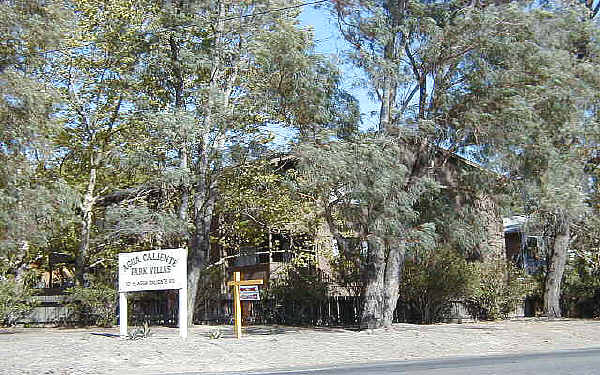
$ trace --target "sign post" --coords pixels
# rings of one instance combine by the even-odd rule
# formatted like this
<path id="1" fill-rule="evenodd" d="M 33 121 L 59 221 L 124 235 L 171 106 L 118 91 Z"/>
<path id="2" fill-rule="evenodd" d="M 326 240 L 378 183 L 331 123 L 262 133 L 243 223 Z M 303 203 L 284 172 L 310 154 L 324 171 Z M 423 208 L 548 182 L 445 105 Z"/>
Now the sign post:
<path id="1" fill-rule="evenodd" d="M 241 330 L 241 300 L 255 300 L 259 299 L 258 294 L 258 289 L 257 285 L 261 285 L 264 283 L 262 279 L 250 280 L 241 280 L 240 272 L 234 272 L 234 280 L 229 282 L 228 281 L 228 286 L 234 286 L 234 312 L 235 316 L 234 325 L 234 330 L 238 339 L 240 339 L 242 335 Z M 252 291 L 256 290 L 255 294 L 256 298 L 243 298 L 245 291 L 240 291 L 240 287 L 245 287 L 248 286 L 253 286 Z M 249 290 L 245 292 L 251 292 Z"/>
<path id="2" fill-rule="evenodd" d="M 180 336 L 186 338 L 188 333 L 187 320 L 187 249 L 167 249 L 119 254 L 119 288 L 120 336 L 127 337 L 127 293 L 137 291 L 178 289 L 179 293 L 179 320 Z"/>
<path id="3" fill-rule="evenodd" d="M 128 325 L 128 319 L 127 296 L 127 292 L 119 292 L 119 312 L 120 334 L 121 337 L 127 337 Z"/>
<path id="4" fill-rule="evenodd" d="M 187 338 L 188 334 L 188 309 L 187 276 L 187 270 L 186 272 L 186 284 L 184 288 L 179 289 L 178 295 L 179 309 L 179 315 L 178 319 L 179 321 L 180 337 Z M 187 263 L 185 268 L 187 269 Z"/>

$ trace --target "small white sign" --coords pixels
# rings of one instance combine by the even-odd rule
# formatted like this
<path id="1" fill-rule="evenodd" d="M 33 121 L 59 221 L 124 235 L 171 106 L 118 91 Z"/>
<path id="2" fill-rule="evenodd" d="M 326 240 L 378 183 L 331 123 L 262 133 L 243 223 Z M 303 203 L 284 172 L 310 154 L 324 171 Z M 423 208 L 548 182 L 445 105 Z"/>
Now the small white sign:
<path id="1" fill-rule="evenodd" d="M 260 300 L 259 289 L 258 285 L 252 285 L 248 286 L 240 286 L 240 300 Z"/>
<path id="2" fill-rule="evenodd" d="M 179 289 L 186 288 L 187 284 L 187 251 L 184 249 L 162 249 L 141 252 L 123 253 L 119 253 L 119 292 L 125 292 L 151 290 Z"/>
<path id="3" fill-rule="evenodd" d="M 240 292 L 259 292 L 258 285 L 249 285 L 245 286 L 241 286 L 239 287 Z"/>

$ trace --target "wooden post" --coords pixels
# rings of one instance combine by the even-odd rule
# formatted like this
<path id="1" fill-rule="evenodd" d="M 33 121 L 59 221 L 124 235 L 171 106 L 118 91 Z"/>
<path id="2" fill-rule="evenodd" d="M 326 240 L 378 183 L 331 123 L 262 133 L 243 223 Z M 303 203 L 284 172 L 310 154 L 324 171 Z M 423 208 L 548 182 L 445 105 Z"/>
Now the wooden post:
<path id="1" fill-rule="evenodd" d="M 239 282 L 241 279 L 240 272 L 234 272 L 234 280 L 237 284 L 234 287 L 234 301 L 235 305 L 234 309 L 235 317 L 235 323 L 234 327 L 237 339 L 241 339 L 241 307 Z"/>
<path id="2" fill-rule="evenodd" d="M 181 289 L 180 288 L 178 294 L 179 312 L 179 317 L 178 315 L 179 325 L 180 337 L 184 339 L 188 337 L 188 297 L 187 262 L 187 250 L 186 255 L 183 262 L 180 266 L 180 271 L 183 276 L 184 283 Z M 197 291 L 191 291 L 194 293 Z"/>
<path id="3" fill-rule="evenodd" d="M 265 282 L 262 280 L 243 280 L 242 282 L 240 272 L 235 271 L 234 274 L 234 280 L 230 282 L 226 285 L 234 287 L 234 313 L 235 317 L 234 324 L 234 330 L 238 339 L 242 338 L 241 337 L 241 318 L 242 316 L 241 311 L 240 290 L 240 286 L 255 285 L 260 285 Z"/>
<path id="4" fill-rule="evenodd" d="M 178 316 L 179 323 L 180 337 L 187 338 L 188 334 L 188 316 L 187 285 L 183 288 L 179 289 L 178 297 L 179 307 L 179 318 Z"/>
<path id="5" fill-rule="evenodd" d="M 128 319 L 127 310 L 127 293 L 123 292 L 122 292 L 120 293 L 119 294 L 119 310 L 120 336 L 124 338 L 127 337 L 127 328 L 128 330 L 127 323 Z"/>

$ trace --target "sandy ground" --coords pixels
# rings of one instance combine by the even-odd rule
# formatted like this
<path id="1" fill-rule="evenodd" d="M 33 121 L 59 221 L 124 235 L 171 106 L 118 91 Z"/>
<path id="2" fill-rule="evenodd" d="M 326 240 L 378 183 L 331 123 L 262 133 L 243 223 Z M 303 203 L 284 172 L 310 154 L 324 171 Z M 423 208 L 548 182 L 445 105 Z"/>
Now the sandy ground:
<path id="1" fill-rule="evenodd" d="M 248 327 L 242 340 L 233 339 L 231 326 L 194 326 L 186 340 L 179 338 L 177 329 L 154 327 L 150 338 L 135 340 L 118 338 L 118 327 L 110 329 L 60 329 L 22 328 L 0 329 L 0 374 L 151 374 L 196 371 L 209 373 L 231 371 L 239 373 L 295 367 L 300 368 L 397 360 L 428 359 L 461 356 L 543 352 L 555 350 L 600 347 L 600 321 L 584 320 L 567 320 L 549 321 L 531 319 L 498 322 L 427 325 L 396 324 L 391 329 L 359 332 L 337 329 L 314 329 L 268 326 Z M 210 339 L 208 334 L 218 328 L 225 334 L 221 339 Z"/>

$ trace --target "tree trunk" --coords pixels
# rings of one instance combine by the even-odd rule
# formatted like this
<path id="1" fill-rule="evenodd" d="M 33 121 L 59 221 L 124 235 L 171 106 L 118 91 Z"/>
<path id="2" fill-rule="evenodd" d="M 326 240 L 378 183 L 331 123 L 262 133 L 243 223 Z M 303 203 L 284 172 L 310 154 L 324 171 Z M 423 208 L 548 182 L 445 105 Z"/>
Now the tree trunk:
<path id="1" fill-rule="evenodd" d="M 370 329 L 383 327 L 383 304 L 384 292 L 385 270 L 385 251 L 384 244 L 378 239 L 372 238 L 367 241 L 368 247 L 367 263 L 364 272 L 364 289 L 363 294 L 364 302 L 361 317 L 361 328 L 368 328 Z"/>
<path id="2" fill-rule="evenodd" d="M 419 78 L 419 113 L 418 117 L 419 119 L 423 119 L 425 118 L 425 114 L 427 98 L 427 79 L 424 73 L 421 73 L 420 77 Z"/>
<path id="3" fill-rule="evenodd" d="M 187 184 L 183 184 L 182 188 L 181 199 L 179 209 L 179 218 L 181 222 L 186 223 L 188 219 L 189 199 L 189 187 Z M 185 171 L 188 165 L 187 152 L 185 142 L 180 152 L 180 170 Z"/>
<path id="4" fill-rule="evenodd" d="M 392 72 L 385 72 L 381 89 L 381 102 L 379 124 L 379 132 L 388 132 L 393 124 L 392 116 L 393 110 L 395 106 L 397 85 L 394 76 Z M 391 38 L 386 44 L 384 50 L 384 56 L 386 60 L 391 61 L 395 58 L 395 38 Z"/>
<path id="5" fill-rule="evenodd" d="M 17 262 L 18 266 L 15 269 L 15 280 L 22 283 L 28 268 L 29 263 L 27 260 L 27 254 L 29 247 L 29 242 L 25 240 L 20 247 L 21 253 L 21 259 Z"/>
<path id="6" fill-rule="evenodd" d="M 202 190 L 196 192 L 196 197 L 194 203 L 195 218 L 194 231 L 190 244 L 188 256 L 188 326 L 193 325 L 194 314 L 200 280 L 201 272 L 205 268 L 210 256 L 210 238 L 211 224 L 216 200 L 216 196 L 213 188 L 204 190 L 204 195 Z"/>
<path id="7" fill-rule="evenodd" d="M 404 248 L 395 246 L 390 249 L 386 265 L 384 282 L 383 319 L 382 325 L 385 327 L 390 327 L 393 322 L 393 314 L 396 308 L 399 294 L 399 287 L 401 279 L 401 274 L 405 257 Z"/>
<path id="8" fill-rule="evenodd" d="M 342 236 L 338 229 L 334 219 L 331 207 L 329 207 L 327 203 L 323 203 L 324 211 L 324 217 L 326 221 L 329 231 L 333 237 L 336 242 L 337 248 L 339 253 L 347 257 L 349 253 L 350 249 L 349 248 L 347 239 Z"/>
<path id="9" fill-rule="evenodd" d="M 226 113 L 229 108 L 229 98 L 232 88 L 231 81 L 229 87 L 222 87 L 224 72 L 222 52 L 224 27 L 226 10 L 223 2 L 218 2 L 218 21 L 215 28 L 215 53 L 213 60 L 212 72 L 204 114 L 204 121 L 208 128 L 218 132 L 215 142 L 211 149 L 210 141 L 206 140 L 200 141 L 198 148 L 199 159 L 195 168 L 198 172 L 196 178 L 194 204 L 194 232 L 191 239 L 188 257 L 188 325 L 193 324 L 194 314 L 194 308 L 196 303 L 201 274 L 210 258 L 210 232 L 217 195 L 217 187 L 215 181 L 215 172 L 220 161 L 213 159 L 212 149 L 219 150 L 225 143 L 225 133 L 219 127 L 218 121 L 213 110 L 219 99 L 222 113 Z"/>
<path id="10" fill-rule="evenodd" d="M 93 209 L 95 201 L 94 191 L 95 191 L 97 169 L 98 155 L 92 154 L 90 158 L 90 163 L 91 167 L 88 179 L 88 183 L 81 207 L 82 213 L 82 225 L 80 233 L 80 238 L 79 251 L 75 260 L 75 271 L 76 281 L 78 285 L 83 286 L 86 272 L 86 259 L 88 255 L 92 222 L 93 214 Z"/>
<path id="11" fill-rule="evenodd" d="M 184 81 L 179 59 L 179 50 L 180 48 L 174 35 L 169 36 L 169 44 L 171 63 L 173 78 L 173 87 L 175 103 L 174 103 L 176 111 L 185 111 L 184 90 Z M 180 220 L 186 224 L 188 217 L 189 202 L 190 198 L 189 195 L 190 189 L 187 184 L 183 184 L 178 215 Z M 184 134 L 179 153 L 179 168 L 183 171 L 187 170 L 188 164 L 187 134 Z M 174 4 L 177 8 L 177 12 L 179 15 L 181 5 Z M 179 112 L 174 115 L 178 116 Z M 187 233 L 187 229 L 185 229 L 186 235 Z"/>
<path id="12" fill-rule="evenodd" d="M 565 220 L 558 225 L 558 229 L 555 236 L 552 247 L 552 253 L 549 259 L 548 269 L 545 281 L 544 306 L 544 312 L 547 317 L 552 318 L 557 318 L 561 317 L 560 301 L 561 291 L 561 284 L 566 262 L 568 245 L 570 240 L 570 224 Z"/>
<path id="13" fill-rule="evenodd" d="M 496 204 L 491 196 L 482 194 L 476 198 L 474 204 L 483 227 L 484 238 L 479 246 L 479 256 L 481 261 L 488 263 L 498 261 L 506 261 L 506 255 L 502 219 Z"/>

